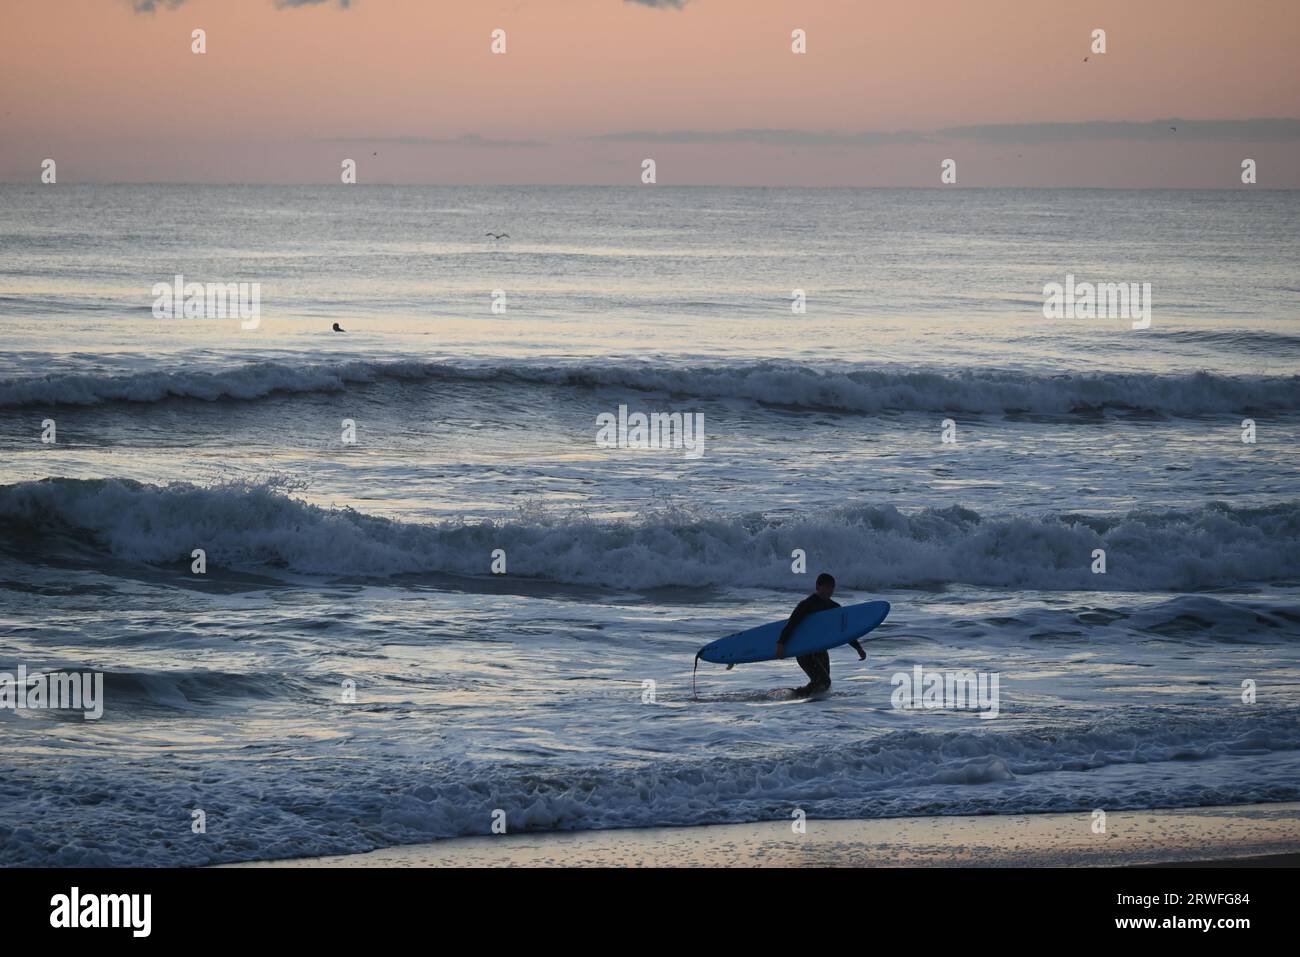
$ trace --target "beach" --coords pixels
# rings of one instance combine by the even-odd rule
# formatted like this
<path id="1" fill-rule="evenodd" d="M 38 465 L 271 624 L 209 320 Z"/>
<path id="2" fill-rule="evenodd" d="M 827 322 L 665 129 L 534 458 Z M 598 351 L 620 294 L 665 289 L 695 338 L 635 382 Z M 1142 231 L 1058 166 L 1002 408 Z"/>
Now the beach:
<path id="1" fill-rule="evenodd" d="M 268 861 L 233 866 L 286 867 L 692 867 L 1119 867 L 1203 864 L 1210 866 L 1296 866 L 1300 861 L 1300 804 L 1116 812 L 1107 816 L 1105 833 L 1094 832 L 1091 814 L 1061 814 L 908 818 L 862 821 L 808 821 L 805 833 L 797 835 L 783 822 L 673 828 L 464 838 L 429 844 L 395 847 L 363 854 Z"/>

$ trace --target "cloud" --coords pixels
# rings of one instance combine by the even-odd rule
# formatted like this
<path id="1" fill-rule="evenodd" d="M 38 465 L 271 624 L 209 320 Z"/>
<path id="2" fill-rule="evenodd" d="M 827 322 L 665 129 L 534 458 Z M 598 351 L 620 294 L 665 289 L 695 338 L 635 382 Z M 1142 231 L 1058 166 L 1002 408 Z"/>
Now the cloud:
<path id="1" fill-rule="evenodd" d="M 911 143 L 926 142 L 929 138 L 913 131 L 840 133 L 832 131 L 809 131 L 790 129 L 735 129 L 726 131 L 666 131 L 662 132 L 634 131 L 591 136 L 590 140 L 621 142 L 652 142 L 689 144 L 748 143 L 766 145 L 790 146 L 834 145 L 839 146 L 871 146 L 898 143 Z"/>
<path id="2" fill-rule="evenodd" d="M 739 129 L 715 131 L 631 131 L 590 136 L 589 140 L 613 142 L 650 142 L 676 144 L 705 144 L 744 143 L 775 146 L 849 146 L 864 147 L 961 139 L 996 144 L 1027 144 L 1083 140 L 1152 140 L 1174 137 L 1232 142 L 1286 141 L 1300 139 L 1300 118 L 1266 118 L 1239 120 L 1186 120 L 1171 118 L 1142 122 L 1120 121 L 1096 121 L 1069 123 L 990 124 L 950 127 L 928 132 L 906 130 L 845 132 L 784 129 Z"/>
<path id="3" fill-rule="evenodd" d="M 410 145 L 423 146 L 443 146 L 496 149 L 503 148 L 534 148 L 546 146 L 545 142 L 534 140 L 518 140 L 486 138 L 477 134 L 463 134 L 453 138 L 438 138 L 412 135 L 367 137 L 361 136 L 335 137 L 325 138 L 325 142 L 368 144 Z"/>
<path id="4" fill-rule="evenodd" d="M 168 9 L 175 9 L 183 4 L 186 0 L 129 0 L 135 12 L 140 13 L 154 13 L 161 7 Z M 336 1 L 340 9 L 347 9 L 351 6 L 352 0 L 275 0 L 274 6 L 279 9 L 319 5 Z"/>
<path id="5" fill-rule="evenodd" d="M 938 136 L 949 139 L 969 139 L 993 143 L 1018 143 L 1025 144 L 1086 139 L 1115 139 L 1120 140 L 1168 138 L 1173 135 L 1186 138 L 1226 141 L 1280 141 L 1300 139 L 1300 119 L 1286 118 L 1266 118 L 1235 120 L 1188 120 L 1170 118 L 1142 122 L 1120 121 L 1097 121 L 1073 123 L 988 124 L 945 128 L 936 132 Z"/>
<path id="6" fill-rule="evenodd" d="M 683 8 L 687 0 L 624 0 L 625 3 L 633 3 L 651 8 L 664 9 L 670 8 L 680 10 Z"/>

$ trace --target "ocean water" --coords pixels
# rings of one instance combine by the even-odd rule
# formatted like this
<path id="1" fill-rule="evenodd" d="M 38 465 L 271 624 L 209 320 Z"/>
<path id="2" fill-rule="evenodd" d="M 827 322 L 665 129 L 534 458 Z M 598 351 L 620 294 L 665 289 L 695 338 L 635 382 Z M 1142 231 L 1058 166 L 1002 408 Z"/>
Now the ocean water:
<path id="1" fill-rule="evenodd" d="M 1 186 L 0 211 L 0 671 L 102 671 L 107 703 L 99 721 L 64 711 L 0 710 L 0 864 L 195 864 L 344 852 L 507 829 L 562 830 L 807 818 L 1067 811 L 1168 807 L 1300 800 L 1300 193 L 1227 191 Z M 792 661 L 700 670 L 692 695 L 694 652 L 714 638 L 786 615 L 823 569 L 838 577 L 837 601 L 894 603 L 861 664 L 848 649 L 832 649 L 833 691 L 820 701 L 789 697 L 805 678 Z M 893 677 L 918 667 L 999 675 L 998 717 L 959 708 L 895 709 Z M 1044 286 L 1075 282 L 1150 283 L 1150 328 L 1124 318 L 1044 318 Z M 703 415 L 703 451 L 599 447 L 597 416 L 628 411 Z M 259 282 L 260 319 L 155 317 L 155 283 Z M 192 550 L 206 551 L 206 574 L 191 573 Z"/>

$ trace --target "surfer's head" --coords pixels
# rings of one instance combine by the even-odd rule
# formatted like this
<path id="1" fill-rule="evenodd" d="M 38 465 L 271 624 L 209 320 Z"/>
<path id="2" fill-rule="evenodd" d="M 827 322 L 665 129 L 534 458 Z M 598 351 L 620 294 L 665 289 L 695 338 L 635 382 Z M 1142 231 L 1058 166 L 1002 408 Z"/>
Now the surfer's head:
<path id="1" fill-rule="evenodd" d="M 821 573 L 816 580 L 815 588 L 818 595 L 824 598 L 829 598 L 833 595 L 836 583 L 834 577 L 827 573 Z"/>

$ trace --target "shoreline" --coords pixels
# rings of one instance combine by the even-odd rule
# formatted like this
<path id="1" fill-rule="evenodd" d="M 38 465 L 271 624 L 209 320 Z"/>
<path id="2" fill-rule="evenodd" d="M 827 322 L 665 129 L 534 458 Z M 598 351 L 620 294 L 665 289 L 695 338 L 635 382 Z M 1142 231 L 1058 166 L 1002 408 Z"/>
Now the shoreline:
<path id="1" fill-rule="evenodd" d="M 794 834 L 790 821 L 616 830 L 523 833 L 511 835 L 464 837 L 351 854 L 226 864 L 220 867 L 845 867 L 1150 867 L 1157 866 L 1290 867 L 1300 866 L 1300 802 L 1165 810 L 1117 811 L 1106 815 L 1104 833 L 1095 832 L 1092 812 L 847 820 L 807 820 L 805 834 Z"/>

